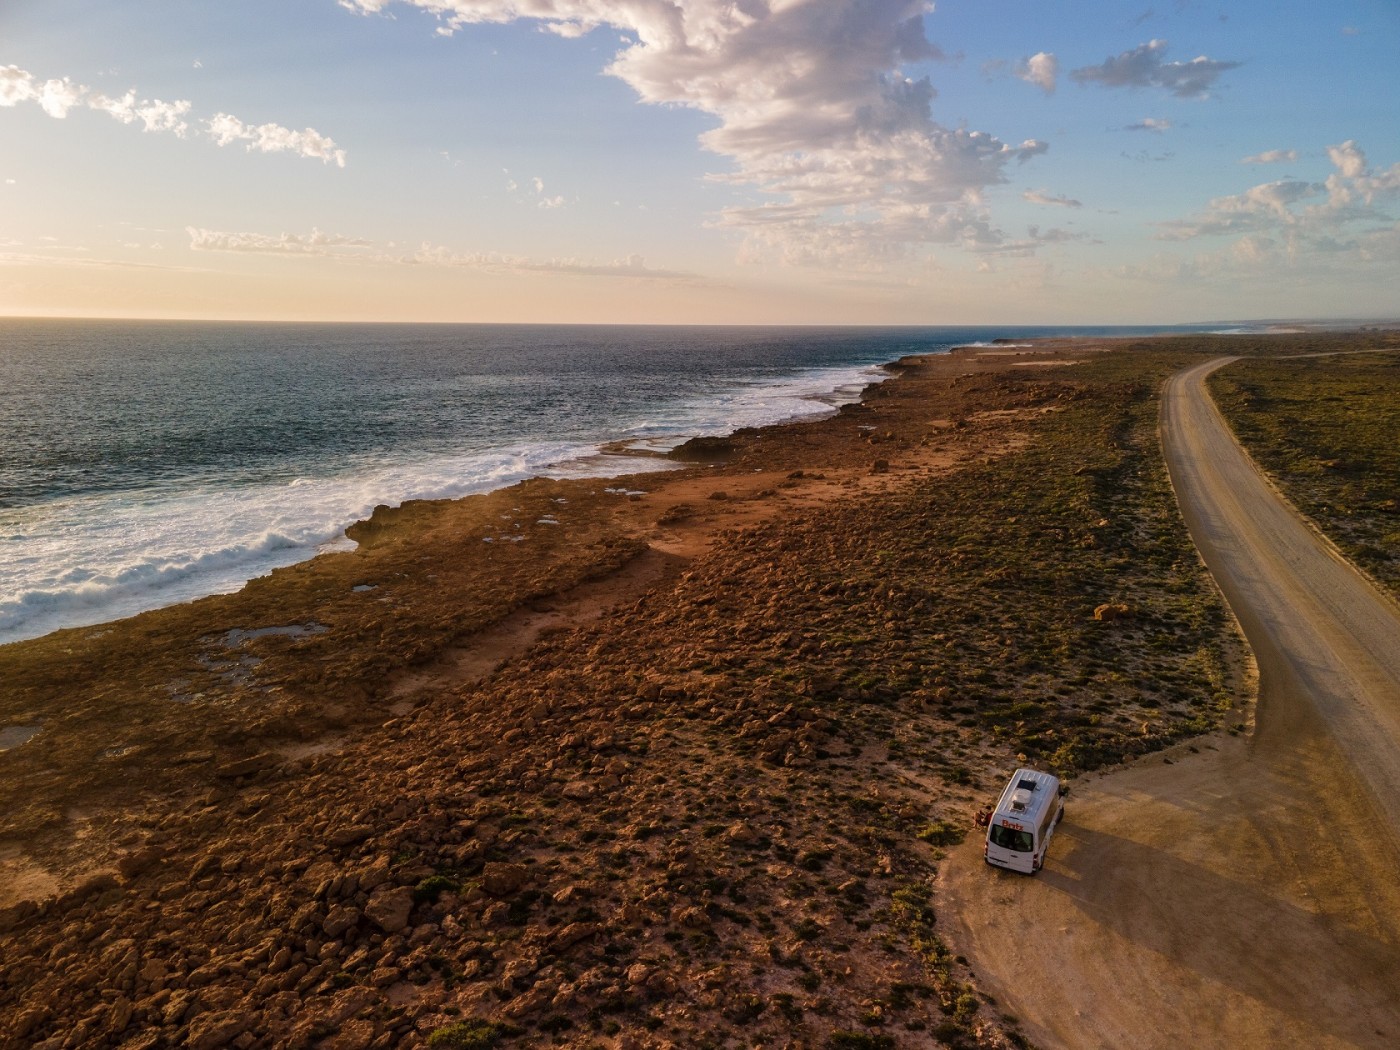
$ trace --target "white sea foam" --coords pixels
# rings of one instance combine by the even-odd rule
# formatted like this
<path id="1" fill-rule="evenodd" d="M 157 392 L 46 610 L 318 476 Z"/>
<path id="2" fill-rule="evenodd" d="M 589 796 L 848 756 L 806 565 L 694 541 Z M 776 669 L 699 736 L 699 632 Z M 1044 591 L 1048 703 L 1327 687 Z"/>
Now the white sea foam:
<path id="1" fill-rule="evenodd" d="M 507 486 L 531 476 L 612 476 L 668 469 L 673 465 L 661 459 L 600 454 L 602 440 L 619 434 L 599 434 L 599 445 L 543 441 L 489 452 L 344 464 L 332 475 L 222 488 L 212 484 L 179 492 L 165 489 L 77 497 L 0 513 L 0 644 L 35 637 L 60 628 L 91 625 L 208 595 L 235 591 L 249 580 L 328 550 L 354 548 L 344 535 L 346 525 L 370 515 L 378 504 L 396 505 L 408 499 L 454 498 Z M 857 398 L 866 385 L 889 377 L 882 369 L 857 367 L 820 369 L 765 382 L 738 382 L 726 391 L 662 406 L 648 418 L 622 421 L 623 436 L 630 445 L 664 451 L 695 435 L 713 435 L 831 411 Z"/>
<path id="2" fill-rule="evenodd" d="M 1228 328 L 1212 329 L 1206 334 L 1219 335 L 1251 335 L 1274 334 L 1297 334 L 1308 330 L 1304 327 L 1292 326 L 1284 324 L 1257 323 L 1240 325 Z"/>
<path id="3" fill-rule="evenodd" d="M 0 644 L 37 636 L 59 628 L 92 624 L 211 594 L 235 591 L 249 580 L 326 550 L 354 548 L 344 534 L 345 526 L 370 514 L 378 504 L 395 505 L 409 499 L 451 498 L 501 487 L 534 475 L 546 466 L 593 453 L 590 446 L 542 444 L 491 453 L 380 465 L 327 478 L 298 478 L 288 482 L 229 489 L 205 488 L 182 493 L 84 497 L 4 513 L 0 533 L 0 578 L 7 582 L 0 599 Z"/>
<path id="4" fill-rule="evenodd" d="M 628 446 L 655 451 L 667 451 L 693 436 L 718 436 L 746 427 L 758 427 L 797 419 L 831 414 L 842 405 L 856 401 L 867 386 L 885 381 L 892 373 L 875 366 L 812 369 L 796 375 L 769 380 L 740 382 L 720 393 L 663 406 L 664 411 L 631 425 L 624 433 Z"/>

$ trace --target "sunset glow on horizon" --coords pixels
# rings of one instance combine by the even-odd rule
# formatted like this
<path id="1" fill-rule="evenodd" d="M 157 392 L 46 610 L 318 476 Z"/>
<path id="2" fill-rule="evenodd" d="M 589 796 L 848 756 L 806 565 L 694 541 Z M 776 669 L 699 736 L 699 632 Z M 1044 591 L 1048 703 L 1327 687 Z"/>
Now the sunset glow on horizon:
<path id="1" fill-rule="evenodd" d="M 1171 4 L 1131 11 L 1113 3 L 944 0 L 639 0 L 311 0 L 297 5 L 49 0 L 0 9 L 0 315 L 299 320 L 661 323 L 1012 324 L 1170 323 L 1251 318 L 1379 318 L 1400 315 L 1400 71 L 1400 8 L 1387 2 Z"/>

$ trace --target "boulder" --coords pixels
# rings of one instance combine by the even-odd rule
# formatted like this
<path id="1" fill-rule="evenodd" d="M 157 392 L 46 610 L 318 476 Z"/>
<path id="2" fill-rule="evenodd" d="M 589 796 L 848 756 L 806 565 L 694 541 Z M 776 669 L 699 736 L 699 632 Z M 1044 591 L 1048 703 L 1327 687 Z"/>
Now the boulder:
<path id="1" fill-rule="evenodd" d="M 672 995 L 679 989 L 679 983 L 674 976 L 663 971 L 657 971 L 649 976 L 645 983 L 645 987 L 652 993 L 660 995 Z"/>
<path id="2" fill-rule="evenodd" d="M 263 752 L 252 756 L 228 762 L 218 767 L 215 772 L 216 776 L 222 779 L 233 779 L 254 774 L 271 768 L 278 764 L 280 760 L 279 756 L 271 752 Z"/>
<path id="3" fill-rule="evenodd" d="M 736 450 L 734 443 L 726 437 L 712 436 L 703 436 L 690 439 L 668 452 L 667 456 L 672 459 L 688 462 L 712 462 L 725 459 L 734 454 Z"/>
<path id="4" fill-rule="evenodd" d="M 413 905 L 413 891 L 407 887 L 395 887 L 376 890 L 365 906 L 364 912 L 367 917 L 387 933 L 397 933 L 406 928 Z"/>
<path id="5" fill-rule="evenodd" d="M 578 884 L 570 883 L 552 894 L 554 904 L 561 905 L 575 904 L 591 895 L 590 891 Z"/>
<path id="6" fill-rule="evenodd" d="M 359 843 L 372 835 L 375 829 L 371 824 L 357 824 L 335 830 L 327 835 L 327 840 L 331 846 L 343 847 Z"/>
<path id="7" fill-rule="evenodd" d="M 117 999 L 110 1008 L 106 1021 L 106 1027 L 112 1034 L 119 1034 L 125 1031 L 131 1021 L 134 1010 L 134 1004 L 130 999 L 123 996 Z"/>
<path id="8" fill-rule="evenodd" d="M 744 822 L 736 822 L 727 829 L 726 836 L 729 841 L 741 845 L 752 844 L 758 837 L 752 826 Z"/>
<path id="9" fill-rule="evenodd" d="M 514 895 L 528 880 L 528 871 L 524 866 L 505 862 L 488 862 L 483 869 L 482 887 L 487 894 L 498 899 Z"/>
<path id="10" fill-rule="evenodd" d="M 702 929 L 710 925 L 710 920 L 703 908 L 692 906 L 679 909 L 674 918 L 681 926 L 691 929 Z"/>
<path id="11" fill-rule="evenodd" d="M 149 846 L 121 856 L 116 863 L 117 869 L 124 878 L 131 879 L 151 868 L 162 857 L 162 852 L 158 847 Z"/>
<path id="12" fill-rule="evenodd" d="M 1108 603 L 1094 608 L 1094 620 L 1102 622 L 1111 622 L 1131 618 L 1132 610 L 1128 605 L 1121 603 Z"/>
<path id="13" fill-rule="evenodd" d="M 231 1011 L 227 1013 L 208 1015 L 200 1018 L 191 1024 L 186 1043 L 187 1050 L 219 1050 L 227 1045 L 247 1030 L 250 1018 L 238 1011 Z"/>
<path id="14" fill-rule="evenodd" d="M 380 886 L 388 880 L 390 871 L 388 857 L 381 857 L 374 862 L 359 871 L 357 882 L 360 888 L 369 892 Z"/>
<path id="15" fill-rule="evenodd" d="M 571 923 L 556 931 L 549 938 L 549 947 L 556 952 L 563 951 L 584 940 L 597 936 L 604 929 L 599 924 L 576 922 Z"/>
<path id="16" fill-rule="evenodd" d="M 368 1050 L 379 1034 L 379 1030 L 373 1021 L 368 1019 L 354 1019 L 341 1024 L 334 1035 L 320 1043 L 321 1050 Z"/>
<path id="17" fill-rule="evenodd" d="M 37 1004 L 27 1008 L 20 1013 L 11 1025 L 9 1034 L 16 1039 L 22 1039 L 30 1034 L 48 1022 L 52 1015 L 50 1008 L 44 1004 Z"/>
<path id="18" fill-rule="evenodd" d="M 322 929 L 326 936 L 333 940 L 338 940 L 359 921 L 359 914 L 355 908 L 344 905 L 333 908 L 322 923 Z"/>

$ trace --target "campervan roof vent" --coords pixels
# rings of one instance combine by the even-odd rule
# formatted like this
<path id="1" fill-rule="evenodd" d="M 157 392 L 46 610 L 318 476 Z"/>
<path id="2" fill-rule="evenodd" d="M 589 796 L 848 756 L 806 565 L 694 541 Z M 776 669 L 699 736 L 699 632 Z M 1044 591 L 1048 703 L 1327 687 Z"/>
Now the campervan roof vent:
<path id="1" fill-rule="evenodd" d="M 1021 779 L 1017 786 L 1018 790 L 1024 790 L 1033 792 L 1037 789 L 1038 785 L 1036 781 L 1029 779 Z"/>

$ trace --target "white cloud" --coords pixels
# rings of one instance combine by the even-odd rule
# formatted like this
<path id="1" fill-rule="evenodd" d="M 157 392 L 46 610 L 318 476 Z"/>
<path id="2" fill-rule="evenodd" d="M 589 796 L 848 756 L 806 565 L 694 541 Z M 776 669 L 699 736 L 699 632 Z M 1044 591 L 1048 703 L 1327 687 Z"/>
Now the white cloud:
<path id="1" fill-rule="evenodd" d="M 1354 211 L 1358 206 L 1357 201 L 1363 202 L 1368 208 L 1377 202 L 1400 197 L 1400 162 L 1378 173 L 1372 173 L 1364 154 L 1352 139 L 1328 148 L 1328 155 L 1339 171 L 1329 177 L 1326 184 L 1329 194 L 1329 206 L 1339 211 Z"/>
<path id="2" fill-rule="evenodd" d="M 1080 201 L 1063 196 L 1050 196 L 1045 191 L 1037 190 L 1026 190 L 1022 195 L 1024 199 L 1032 203 L 1050 206 L 1056 206 L 1078 208 L 1083 205 Z"/>
<path id="3" fill-rule="evenodd" d="M 12 107 L 21 102 L 31 100 L 34 96 L 33 78 L 30 74 L 13 65 L 0 66 L 0 106 Z"/>
<path id="4" fill-rule="evenodd" d="M 1378 172 L 1372 171 L 1363 152 L 1352 139 L 1327 149 L 1336 170 L 1323 182 L 1284 179 L 1252 186 L 1240 194 L 1213 199 L 1202 212 L 1189 218 L 1160 224 L 1159 240 L 1185 241 L 1203 237 L 1235 237 L 1235 257 L 1258 257 L 1264 246 L 1273 245 L 1290 261 L 1319 256 L 1346 257 L 1357 263 L 1381 254 L 1398 224 L 1383 208 L 1386 203 L 1400 201 L 1400 162 Z"/>
<path id="5" fill-rule="evenodd" d="M 1366 169 L 1366 159 L 1364 154 L 1357 146 L 1354 140 L 1348 140 L 1338 145 L 1328 147 L 1328 155 L 1343 177 L 1349 179 L 1355 179 L 1363 175 Z"/>
<path id="6" fill-rule="evenodd" d="M 138 98 L 134 89 L 117 98 L 94 92 L 65 78 L 40 81 L 28 72 L 14 65 L 0 66 L 0 106 L 13 107 L 22 102 L 35 102 L 51 117 L 64 118 L 75 107 L 82 106 L 103 113 L 124 124 L 140 123 L 146 132 L 168 132 L 182 137 L 186 135 L 192 103 L 187 100 L 169 102 Z M 248 149 L 266 152 L 288 152 L 345 166 L 345 151 L 336 146 L 332 139 L 309 128 L 297 131 L 272 123 L 249 125 L 228 114 L 219 113 L 215 117 L 201 122 L 206 133 L 221 147 L 239 141 L 248 142 Z"/>
<path id="7" fill-rule="evenodd" d="M 1289 224 L 1297 220 L 1292 206 L 1326 192 L 1324 185 L 1297 180 L 1281 180 L 1252 187 L 1240 194 L 1212 199 L 1203 213 L 1189 220 L 1180 220 L 1163 223 L 1159 239 L 1180 240 L 1248 232 L 1271 228 L 1279 224 Z"/>
<path id="8" fill-rule="evenodd" d="M 373 242 L 364 239 L 324 233 L 313 227 L 311 234 L 301 235 L 286 233 L 274 235 L 218 231 L 186 226 L 192 251 L 244 252 L 262 254 L 283 254 L 329 256 L 339 254 L 352 254 L 354 250 L 373 247 Z"/>
<path id="9" fill-rule="evenodd" d="M 24 252 L 10 252 L 0 251 L 0 265 L 57 267 L 83 269 L 114 270 L 131 270 L 198 273 L 206 271 L 196 267 L 178 266 L 125 259 L 117 259 L 75 254 L 89 252 L 89 248 L 44 244 L 38 251 Z M 0 248 L 22 247 L 21 242 L 12 240 L 0 240 Z M 52 238 L 40 238 L 41 241 L 52 241 Z"/>
<path id="10" fill-rule="evenodd" d="M 1041 229 L 1035 225 L 1030 225 L 1028 229 L 1028 235 L 1031 240 L 1038 243 L 1047 244 L 1062 243 L 1087 239 L 1088 235 L 1084 233 L 1074 232 L 1058 228 Z"/>
<path id="11" fill-rule="evenodd" d="M 1296 161 L 1298 157 L 1297 151 L 1292 149 L 1276 149 L 1262 152 L 1242 159 L 1239 163 L 1246 164 L 1257 164 L 1290 163 Z"/>
<path id="12" fill-rule="evenodd" d="M 1166 252 L 1113 271 L 1115 276 L 1150 282 L 1157 286 L 1172 282 L 1219 290 L 1223 281 L 1236 282 L 1227 286 L 1238 290 L 1240 282 L 1254 281 L 1287 297 L 1292 287 L 1300 291 L 1315 289 L 1320 281 L 1329 280 L 1344 288 L 1372 290 L 1362 294 L 1392 294 L 1388 275 L 1400 261 L 1400 222 L 1352 233 L 1306 232 L 1296 229 L 1245 234 L 1217 249 L 1183 257 Z"/>
<path id="13" fill-rule="evenodd" d="M 1171 151 L 1153 154 L 1145 150 L 1141 150 L 1136 153 L 1122 152 L 1120 156 L 1135 163 L 1143 164 L 1168 162 L 1174 158 L 1175 154 Z"/>
<path id="14" fill-rule="evenodd" d="M 48 116 L 60 119 L 65 118 L 70 110 L 79 104 L 87 89 L 67 79 L 48 79 L 40 86 L 36 101 Z"/>
<path id="15" fill-rule="evenodd" d="M 1239 62 L 1213 60 L 1201 55 L 1188 62 L 1164 62 L 1167 41 L 1155 39 L 1138 47 L 1107 59 L 1101 65 L 1084 67 L 1071 71 L 1070 77 L 1080 84 L 1097 83 L 1107 87 L 1158 87 L 1182 98 L 1206 98 L 1221 74 L 1239 66 Z"/>
<path id="16" fill-rule="evenodd" d="M 426 243 L 410 254 L 377 260 L 402 264 L 478 270 L 495 273 L 550 275 L 590 277 L 615 277 L 654 280 L 694 280 L 694 274 L 650 267 L 640 255 L 634 255 L 610 261 L 601 261 L 570 258 L 539 259 L 495 253 L 462 253 Z"/>
<path id="17" fill-rule="evenodd" d="M 345 151 L 337 147 L 333 140 L 310 128 L 296 131 L 274 123 L 250 125 L 226 113 L 220 113 L 204 122 L 205 129 L 218 145 L 224 146 L 237 142 L 246 142 L 248 150 L 266 152 L 291 152 L 303 157 L 335 163 L 339 167 L 345 167 Z"/>
<path id="18" fill-rule="evenodd" d="M 564 195 L 546 195 L 544 181 L 539 175 L 529 178 L 527 193 L 532 192 L 536 199 L 536 207 L 543 210 L 551 210 L 563 207 L 567 203 Z M 520 185 L 515 179 L 510 177 L 509 169 L 502 169 L 507 177 L 506 189 L 509 194 L 517 194 L 521 189 Z"/>
<path id="19" fill-rule="evenodd" d="M 188 125 L 184 119 L 193 105 L 185 100 L 168 103 L 158 100 L 138 100 L 134 91 L 130 89 L 121 99 L 113 99 L 100 94 L 92 96 L 88 101 L 89 108 L 106 113 L 123 123 L 130 124 L 139 120 L 147 132 L 168 131 L 181 136 L 185 135 Z"/>
<path id="20" fill-rule="evenodd" d="M 926 0 L 823 0 L 816 2 L 733 0 L 455 0 L 341 0 L 342 6 L 365 13 L 382 12 L 397 4 L 429 11 L 449 31 L 474 24 L 531 20 L 557 35 L 575 37 L 605 25 L 619 32 L 622 42 L 605 71 L 629 84 L 646 103 L 690 107 L 713 116 L 718 124 L 699 139 L 704 147 L 731 160 L 732 170 L 714 180 L 757 192 L 763 202 L 726 209 L 716 223 L 748 235 L 744 255 L 775 254 L 793 263 L 878 264 L 935 243 L 958 244 L 999 238 L 981 203 L 986 188 L 1006 181 L 1005 166 L 1045 151 L 1044 142 L 1009 144 L 984 131 L 947 127 L 932 118 L 933 87 L 927 79 L 905 75 L 905 65 L 943 57 L 925 35 L 923 19 L 933 8 Z M 1037 64 L 1044 84 L 1049 73 L 1048 55 Z"/>
<path id="21" fill-rule="evenodd" d="M 537 207 L 544 210 L 553 210 L 564 206 L 566 202 L 562 195 L 546 196 L 544 183 L 541 177 L 537 176 L 531 179 L 531 185 L 536 196 L 540 198 L 536 203 Z M 513 181 L 510 187 L 513 192 L 515 186 Z"/>
<path id="22" fill-rule="evenodd" d="M 642 256 L 636 254 L 606 262 L 600 262 L 570 258 L 557 258 L 544 261 L 519 261 L 516 267 L 526 272 L 572 276 L 586 276 L 649 279 L 689 280 L 694 278 L 694 274 L 649 267 Z"/>
<path id="23" fill-rule="evenodd" d="M 1025 60 L 1018 68 L 1016 74 L 1019 78 L 1040 87 L 1046 94 L 1054 94 L 1058 71 L 1058 60 L 1052 53 L 1040 52 Z"/>
<path id="24" fill-rule="evenodd" d="M 0 66 L 0 106 L 13 107 L 22 102 L 36 102 L 46 114 L 57 119 L 64 119 L 70 110 L 79 104 L 88 89 L 66 78 L 40 81 L 31 74 L 14 65 Z"/>
<path id="25" fill-rule="evenodd" d="M 1173 125 L 1171 120 L 1163 118 L 1154 118 L 1148 117 L 1135 124 L 1125 126 L 1124 130 L 1135 131 L 1145 131 L 1161 133 L 1171 129 Z"/>
<path id="26" fill-rule="evenodd" d="M 570 258 L 545 260 L 494 253 L 464 253 L 425 243 L 411 252 L 394 251 L 394 243 L 381 244 L 367 239 L 326 233 L 314 228 L 309 234 L 239 232 L 221 231 L 189 226 L 186 230 L 193 251 L 324 258 L 383 265 L 404 265 L 471 269 L 494 273 L 531 274 L 693 280 L 694 274 L 651 267 L 638 254 L 610 261 L 583 260 Z"/>

